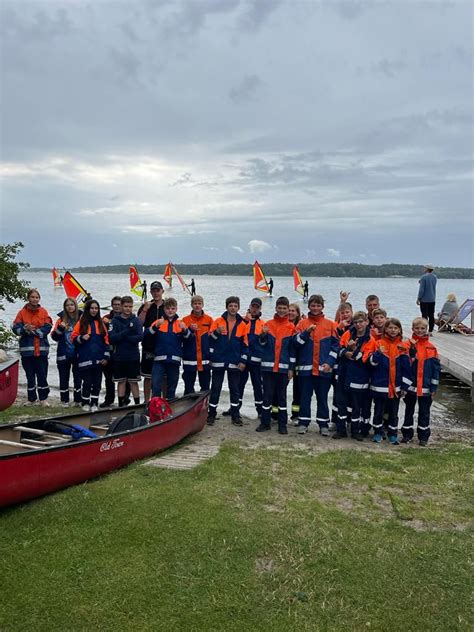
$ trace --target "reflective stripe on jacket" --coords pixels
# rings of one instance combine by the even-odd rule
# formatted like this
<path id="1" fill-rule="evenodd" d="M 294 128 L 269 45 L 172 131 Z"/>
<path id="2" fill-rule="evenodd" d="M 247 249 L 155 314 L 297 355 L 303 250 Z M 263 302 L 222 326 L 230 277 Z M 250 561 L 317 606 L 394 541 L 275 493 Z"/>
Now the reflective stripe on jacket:
<path id="1" fill-rule="evenodd" d="M 392 339 L 385 336 L 379 340 L 371 339 L 365 348 L 363 356 L 364 362 L 369 362 L 372 368 L 370 389 L 377 396 L 395 398 L 402 391 L 407 391 L 412 382 L 412 373 L 410 361 L 405 345 L 400 337 Z"/>
<path id="2" fill-rule="evenodd" d="M 154 349 L 155 356 L 153 361 L 176 364 L 180 364 L 183 356 L 183 341 L 185 337 L 195 336 L 190 330 L 185 327 L 184 331 L 181 327 L 182 322 L 176 314 L 171 320 L 166 318 L 162 324 L 158 324 L 159 321 L 155 321 L 147 331 L 146 335 L 154 336 L 155 340 Z"/>
<path id="3" fill-rule="evenodd" d="M 80 334 L 80 321 L 75 324 L 71 337 L 78 350 L 78 369 L 85 370 L 99 364 L 104 360 L 110 360 L 108 335 L 105 329 L 101 329 L 99 321 L 95 319 L 91 321 L 93 325 L 89 324 L 87 332 L 90 336 L 89 340 L 84 340 L 83 335 Z"/>
<path id="4" fill-rule="evenodd" d="M 412 363 L 412 370 L 413 384 L 407 389 L 411 392 L 416 393 L 417 396 L 425 396 L 435 392 L 438 388 L 440 375 L 440 363 L 437 350 L 430 340 L 428 335 L 420 337 L 414 334 L 411 340 L 405 343 Z"/>
<path id="5" fill-rule="evenodd" d="M 259 340 L 262 355 L 261 370 L 265 372 L 286 373 L 294 368 L 296 361 L 293 337 L 296 333 L 295 325 L 288 320 L 288 317 L 282 317 L 275 315 L 273 319 L 265 323 L 269 331 L 260 335 Z"/>
<path id="6" fill-rule="evenodd" d="M 18 313 L 13 323 L 12 328 L 13 332 L 19 337 L 19 345 L 21 357 L 31 357 L 48 356 L 49 352 L 49 346 L 48 335 L 52 327 L 52 321 L 47 311 L 39 305 L 36 309 L 32 309 L 27 303 Z M 29 334 L 25 329 L 26 324 L 35 326 L 35 330 Z"/>
<path id="7" fill-rule="evenodd" d="M 247 363 L 248 353 L 247 324 L 239 314 L 236 315 L 236 321 L 229 335 L 228 316 L 227 310 L 218 318 L 212 323 L 210 334 L 210 352 L 211 368 L 237 370 L 239 363 Z M 223 333 L 217 332 L 218 327 L 223 327 Z"/>
<path id="8" fill-rule="evenodd" d="M 301 320 L 297 326 L 297 334 L 295 340 L 298 356 L 298 364 L 297 369 L 299 375 L 312 375 L 324 377 L 331 379 L 333 372 L 331 371 L 326 373 L 321 371 L 322 365 L 327 363 L 333 370 L 338 358 L 339 344 L 336 330 L 337 326 L 335 322 L 326 318 L 321 314 L 313 317 L 310 313 L 307 318 Z M 315 329 L 311 331 L 307 331 L 311 325 L 315 325 Z"/>
<path id="9" fill-rule="evenodd" d="M 193 312 L 182 319 L 188 330 L 193 323 L 197 326 L 197 330 L 190 336 L 183 340 L 183 371 L 200 371 L 210 369 L 209 334 L 213 321 L 212 317 L 204 313 L 200 316 L 196 316 Z"/>

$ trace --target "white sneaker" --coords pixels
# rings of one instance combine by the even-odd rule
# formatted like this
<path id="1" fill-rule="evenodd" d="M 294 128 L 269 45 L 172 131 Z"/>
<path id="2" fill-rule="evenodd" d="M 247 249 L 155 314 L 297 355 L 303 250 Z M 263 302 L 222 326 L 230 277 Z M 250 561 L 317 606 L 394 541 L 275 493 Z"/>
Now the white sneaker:
<path id="1" fill-rule="evenodd" d="M 324 427 L 320 429 L 320 432 L 321 436 L 328 437 L 330 436 L 330 433 L 328 428 L 326 427 Z"/>
<path id="2" fill-rule="evenodd" d="M 82 404 L 81 408 L 86 412 L 90 412 L 90 410 L 91 410 L 89 405 L 87 404 Z"/>
<path id="3" fill-rule="evenodd" d="M 94 405 L 90 407 L 90 412 L 93 413 L 97 412 L 99 410 L 98 407 L 99 406 Z"/>
<path id="4" fill-rule="evenodd" d="M 299 425 L 301 426 L 298 426 L 297 433 L 302 435 L 307 433 L 309 428 L 303 425 Z"/>
<path id="5" fill-rule="evenodd" d="M 36 403 L 36 401 L 30 401 L 28 400 L 23 403 L 23 407 L 30 407 L 35 405 Z"/>
<path id="6" fill-rule="evenodd" d="M 61 407 L 66 408 L 70 407 L 69 402 L 62 402 L 61 405 Z"/>
<path id="7" fill-rule="evenodd" d="M 40 406 L 43 407 L 50 407 L 50 405 L 48 401 L 47 400 L 44 400 L 40 401 Z"/>

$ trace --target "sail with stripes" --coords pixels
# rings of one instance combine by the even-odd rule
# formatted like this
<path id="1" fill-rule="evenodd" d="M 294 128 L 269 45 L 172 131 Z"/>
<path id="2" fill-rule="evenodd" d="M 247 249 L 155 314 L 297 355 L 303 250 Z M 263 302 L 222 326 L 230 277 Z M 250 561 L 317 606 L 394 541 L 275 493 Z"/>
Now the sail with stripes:
<path id="1" fill-rule="evenodd" d="M 269 292 L 269 286 L 263 271 L 257 260 L 253 266 L 254 288 L 259 291 L 264 292 Z"/>
<path id="2" fill-rule="evenodd" d="M 143 295 L 143 284 L 139 275 L 137 268 L 134 266 L 130 266 L 129 270 L 130 286 L 130 291 L 141 299 L 142 299 Z"/>
<path id="3" fill-rule="evenodd" d="M 182 287 L 183 291 L 187 292 L 192 295 L 191 291 L 186 283 L 177 270 L 175 265 L 171 263 L 172 267 L 172 270 L 178 279 Z"/>
<path id="4" fill-rule="evenodd" d="M 294 290 L 301 295 L 304 296 L 304 285 L 297 265 L 295 265 L 293 269 Z"/>
<path id="5" fill-rule="evenodd" d="M 171 262 L 170 262 L 166 264 L 165 269 L 163 276 L 163 278 L 171 289 L 172 285 L 172 266 Z"/>
<path id="6" fill-rule="evenodd" d="M 59 288 L 63 285 L 62 284 L 61 276 L 58 271 L 54 266 L 52 270 L 54 288 Z"/>
<path id="7" fill-rule="evenodd" d="M 68 271 L 66 271 L 63 277 L 63 287 L 68 298 L 74 298 L 78 304 L 82 304 L 88 295 L 89 295 L 87 291 L 72 274 Z"/>

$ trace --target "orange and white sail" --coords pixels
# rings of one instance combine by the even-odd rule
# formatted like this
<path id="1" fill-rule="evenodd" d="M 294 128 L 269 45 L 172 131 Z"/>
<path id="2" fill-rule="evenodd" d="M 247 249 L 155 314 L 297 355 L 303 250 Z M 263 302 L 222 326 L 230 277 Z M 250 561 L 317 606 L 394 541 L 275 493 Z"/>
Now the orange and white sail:
<path id="1" fill-rule="evenodd" d="M 259 291 L 265 292 L 269 292 L 269 288 L 268 283 L 261 267 L 257 260 L 253 266 L 254 288 Z"/>
<path id="2" fill-rule="evenodd" d="M 55 288 L 59 288 L 63 285 L 62 284 L 61 276 L 55 267 L 52 268 L 52 273 L 54 286 Z"/>
<path id="3" fill-rule="evenodd" d="M 171 289 L 172 285 L 172 266 L 171 262 L 170 262 L 166 264 L 165 269 L 163 276 L 163 278 Z"/>
<path id="4" fill-rule="evenodd" d="M 129 270 L 130 286 L 130 291 L 141 299 L 142 299 L 143 295 L 143 285 L 137 269 L 135 266 L 130 266 Z"/>
<path id="5" fill-rule="evenodd" d="M 191 291 L 186 283 L 177 270 L 175 265 L 171 263 L 172 267 L 172 270 L 178 279 L 182 287 L 182 289 L 192 295 Z"/>
<path id="6" fill-rule="evenodd" d="M 85 289 L 69 271 L 66 271 L 64 275 L 62 284 L 66 294 L 67 298 L 74 298 L 77 302 L 79 304 L 83 303 L 85 298 L 88 293 Z"/>
<path id="7" fill-rule="evenodd" d="M 293 269 L 293 274 L 294 290 L 300 294 L 300 295 L 304 296 L 304 285 L 301 276 L 299 272 L 298 266 L 295 265 Z"/>

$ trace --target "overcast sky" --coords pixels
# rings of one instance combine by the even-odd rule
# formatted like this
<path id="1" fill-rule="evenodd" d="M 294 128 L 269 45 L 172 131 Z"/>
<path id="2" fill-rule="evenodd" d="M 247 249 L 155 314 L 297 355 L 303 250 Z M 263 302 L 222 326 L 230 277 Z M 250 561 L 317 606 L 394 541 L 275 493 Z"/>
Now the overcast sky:
<path id="1" fill-rule="evenodd" d="M 1 242 L 24 241 L 23 258 L 35 266 L 176 262 L 312 262 L 335 261 L 423 263 L 430 260 L 436 265 L 472 266 L 473 243 L 473 40 L 473 2 L 443 0 L 439 2 L 379 1 L 315 2 L 247 0 L 72 2 L 1 0 L 2 159 Z"/>

